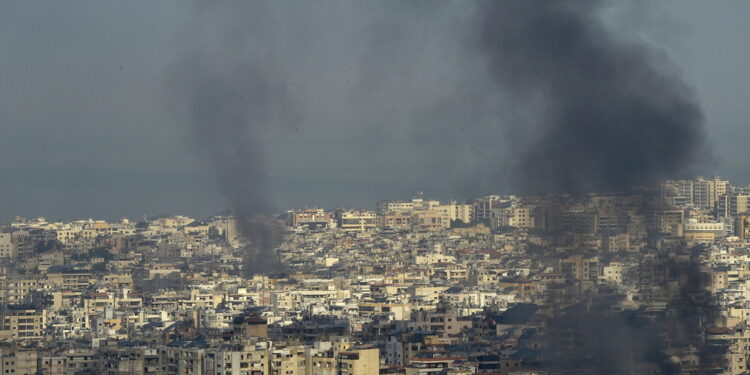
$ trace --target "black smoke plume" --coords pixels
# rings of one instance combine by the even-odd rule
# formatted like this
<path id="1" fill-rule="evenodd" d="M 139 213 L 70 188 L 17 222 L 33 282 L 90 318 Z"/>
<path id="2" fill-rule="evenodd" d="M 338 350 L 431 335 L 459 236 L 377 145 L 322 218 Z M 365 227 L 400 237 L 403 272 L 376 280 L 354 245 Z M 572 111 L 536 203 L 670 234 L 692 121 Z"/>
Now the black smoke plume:
<path id="1" fill-rule="evenodd" d="M 275 112 L 283 110 L 287 101 L 285 90 L 278 82 L 269 81 L 258 67 L 249 64 L 230 68 L 229 72 L 214 71 L 197 58 L 184 61 L 182 66 L 175 66 L 172 72 L 176 85 L 187 85 L 184 90 L 188 104 L 190 122 L 196 136 L 205 147 L 217 172 L 218 184 L 232 209 L 240 233 L 248 243 L 244 269 L 248 272 L 267 271 L 273 266 L 275 258 L 270 252 L 279 241 L 279 231 L 270 215 L 272 210 L 265 156 L 261 136 L 265 127 L 274 120 Z"/>
<path id="2" fill-rule="evenodd" d="M 598 191 L 619 191 L 635 186 L 651 186 L 660 179 L 678 175 L 692 165 L 703 148 L 703 116 L 688 87 L 677 78 L 662 54 L 645 44 L 619 38 L 606 28 L 601 16 L 605 0 L 523 0 L 486 1 L 481 10 L 481 48 L 487 57 L 492 74 L 502 86 L 513 104 L 526 114 L 509 131 L 517 158 L 513 171 L 513 184 L 522 192 L 577 194 Z"/>
<path id="3" fill-rule="evenodd" d="M 664 55 L 644 43 L 620 38 L 606 27 L 601 14 L 608 2 L 602 0 L 496 0 L 482 3 L 480 48 L 486 57 L 491 73 L 520 114 L 507 131 L 515 156 L 511 182 L 520 193 L 580 194 L 626 191 L 638 186 L 655 186 L 661 179 L 680 176 L 694 166 L 705 149 L 702 112 L 689 89 L 677 76 Z M 565 307 L 553 305 L 554 317 L 548 321 L 545 346 L 547 368 L 552 373 L 631 374 L 680 372 L 680 363 L 672 354 L 690 346 L 703 350 L 701 339 L 704 330 L 714 319 L 712 304 L 705 290 L 705 276 L 693 262 L 676 266 L 674 259 L 682 249 L 665 254 L 659 254 L 656 261 L 639 265 L 639 279 L 648 274 L 666 275 L 660 285 L 667 308 L 659 315 L 647 310 L 618 310 L 618 301 L 624 297 L 615 293 L 608 296 L 601 288 L 587 297 L 569 297 Z M 716 362 L 703 355 L 698 368 L 706 369 Z M 679 290 L 668 291 L 668 285 L 679 285 Z M 653 208 L 645 205 L 641 209 L 647 212 Z"/>
<path id="4" fill-rule="evenodd" d="M 217 175 L 218 185 L 233 213 L 239 232 L 247 244 L 244 250 L 244 269 L 245 273 L 267 272 L 279 269 L 280 265 L 273 251 L 281 240 L 281 230 L 272 216 L 273 211 L 264 138 L 272 126 L 295 128 L 297 108 L 290 87 L 283 74 L 274 69 L 273 53 L 264 49 L 268 43 L 260 43 L 263 31 L 268 28 L 263 7 L 254 5 L 224 8 L 225 3 L 200 9 L 201 16 L 217 17 L 223 22 L 212 45 L 193 43 L 194 47 L 169 68 L 168 80 L 177 100 L 185 109 L 186 117 L 197 147 L 208 156 Z M 240 7 L 243 18 L 231 20 L 232 11 Z"/>
<path id="5" fill-rule="evenodd" d="M 465 57 L 460 36 L 469 36 L 468 11 L 458 4 L 423 2 L 396 2 L 186 1 L 192 16 L 176 46 L 184 50 L 168 70 L 169 92 L 183 111 L 196 148 L 207 156 L 218 176 L 218 185 L 237 219 L 241 233 L 251 244 L 247 266 L 249 271 L 269 271 L 266 261 L 275 258 L 269 251 L 279 242 L 278 229 L 260 217 L 274 211 L 270 173 L 275 164 L 288 168 L 275 175 L 294 174 L 293 170 L 320 171 L 320 179 L 373 182 L 352 184 L 359 191 L 375 194 L 379 182 L 410 178 L 433 169 L 443 182 L 446 174 L 459 172 L 464 163 L 445 152 L 431 152 L 466 142 L 456 123 L 472 124 L 477 117 L 474 102 L 489 103 L 489 96 L 476 73 L 481 69 L 465 69 L 480 64 Z M 388 175 L 363 174 L 361 165 L 374 165 L 387 171 Z M 403 166 L 404 161 L 412 161 L 413 167 Z M 485 140 L 493 137 L 475 135 Z"/>

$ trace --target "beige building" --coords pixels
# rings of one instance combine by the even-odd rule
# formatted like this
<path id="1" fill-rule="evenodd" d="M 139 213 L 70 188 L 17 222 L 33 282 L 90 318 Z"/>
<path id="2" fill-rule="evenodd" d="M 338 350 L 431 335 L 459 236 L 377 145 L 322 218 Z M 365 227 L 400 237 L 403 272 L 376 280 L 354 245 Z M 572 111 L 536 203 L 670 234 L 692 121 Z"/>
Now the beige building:
<path id="1" fill-rule="evenodd" d="M 696 207 L 711 209 L 715 208 L 717 200 L 721 196 L 726 194 L 730 183 L 726 180 L 723 180 L 717 177 L 710 179 L 705 179 L 701 177 L 698 177 L 693 184 L 693 203 Z"/>
<path id="2" fill-rule="evenodd" d="M 0 338 L 16 340 L 31 339 L 38 339 L 43 337 L 45 326 L 46 328 L 46 310 L 38 311 L 32 309 L 26 310 L 6 309 L 5 313 L 0 316 L 1 320 L 0 331 Z"/>
<path id="3" fill-rule="evenodd" d="M 668 235 L 681 235 L 680 231 L 684 222 L 684 209 L 664 207 L 666 208 L 656 208 L 648 218 L 648 228 L 658 233 Z"/>
<path id="4" fill-rule="evenodd" d="M 95 280 L 89 271 L 70 269 L 63 267 L 58 267 L 56 268 L 49 268 L 47 275 L 47 282 L 49 286 L 66 289 L 77 290 L 84 289 L 95 282 Z"/>
<path id="5" fill-rule="evenodd" d="M 98 374 L 99 370 L 99 361 L 97 353 L 95 350 L 83 349 L 70 349 L 63 354 L 66 365 L 66 375 L 71 375 L 83 371 L 92 371 Z"/>
<path id="6" fill-rule="evenodd" d="M 17 257 L 16 247 L 14 246 L 11 233 L 0 233 L 0 258 L 3 258 L 13 260 Z"/>
<path id="7" fill-rule="evenodd" d="M 135 347 L 115 347 L 106 347 L 99 351 L 98 355 L 99 363 L 97 373 L 104 375 L 141 375 L 160 374 L 159 370 L 159 357 L 157 349 L 143 346 Z M 53 358 L 43 357 L 44 362 L 48 360 L 54 364 L 64 358 Z M 50 371 L 45 365 L 44 371 Z"/>
<path id="8" fill-rule="evenodd" d="M 311 366 L 311 375 L 336 375 L 338 370 L 337 367 L 337 358 L 338 354 L 331 351 L 323 351 L 312 354 L 310 358 Z"/>
<path id="9" fill-rule="evenodd" d="M 475 222 L 484 221 L 492 220 L 492 210 L 510 201 L 510 200 L 500 196 L 491 195 L 473 200 L 472 205 L 472 214 L 473 216 L 471 221 Z"/>
<path id="10" fill-rule="evenodd" d="M 101 277 L 101 284 L 115 288 L 125 288 L 132 289 L 134 285 L 133 279 L 131 273 L 107 273 Z"/>
<path id="11" fill-rule="evenodd" d="M 64 356 L 56 356 L 49 352 L 42 352 L 40 357 L 38 361 L 38 371 L 43 374 L 48 375 L 65 375 L 66 368 L 65 364 L 66 362 Z"/>
<path id="12" fill-rule="evenodd" d="M 668 180 L 661 184 L 661 193 L 662 203 L 677 206 L 690 205 L 704 209 L 712 209 L 716 207 L 716 202 L 722 195 L 726 194 L 729 187 L 729 181 L 716 177 L 709 179 L 698 177 L 692 180 Z"/>
<path id="13" fill-rule="evenodd" d="M 449 373 L 449 368 L 452 367 L 453 363 L 461 358 L 411 358 L 408 365 L 405 369 L 405 375 L 437 375 L 443 373 Z"/>
<path id="14" fill-rule="evenodd" d="M 425 200 L 421 197 L 417 197 L 412 199 L 411 201 L 386 201 L 378 203 L 378 213 L 383 214 L 387 212 L 396 211 L 405 211 L 420 210 L 429 209 L 440 205 L 440 202 L 435 200 Z"/>
<path id="15" fill-rule="evenodd" d="M 273 350 L 271 354 L 271 362 L 270 375 L 307 375 L 307 348 L 304 346 L 290 346 L 285 348 Z"/>
<path id="16" fill-rule="evenodd" d="M 569 276 L 576 280 L 583 281 L 581 280 L 595 281 L 599 279 L 599 263 L 597 257 L 588 257 L 580 255 L 573 255 L 566 258 L 560 259 L 559 264 L 558 272 Z"/>
<path id="17" fill-rule="evenodd" d="M 36 349 L 25 349 L 12 346 L 0 347 L 0 373 L 4 374 L 25 375 L 34 375 L 38 374 L 38 354 Z"/>
<path id="18" fill-rule="evenodd" d="M 378 203 L 378 213 L 383 214 L 390 212 L 411 212 L 414 208 L 414 203 L 410 201 L 409 202 L 405 201 L 389 201 L 383 202 Z"/>
<path id="19" fill-rule="evenodd" d="M 379 349 L 368 347 L 354 347 L 338 354 L 338 368 L 337 375 L 378 375 L 380 366 L 379 355 Z"/>
<path id="20" fill-rule="evenodd" d="M 23 259 L 31 257 L 35 253 L 33 237 L 30 230 L 14 230 L 11 234 L 13 245 L 15 248 L 14 250 L 18 258 Z"/>
<path id="21" fill-rule="evenodd" d="M 602 243 L 604 249 L 610 252 L 630 251 L 630 235 L 623 233 L 620 234 L 604 236 Z"/>
<path id="22" fill-rule="evenodd" d="M 0 303 L 7 304 L 23 304 L 31 294 L 33 292 L 42 287 L 38 279 L 34 278 L 14 278 L 12 279 L 0 280 Z"/>
<path id="23" fill-rule="evenodd" d="M 716 177 L 709 179 L 698 177 L 692 180 L 668 180 L 662 183 L 661 188 L 661 194 L 662 202 L 666 204 L 678 206 L 689 205 L 704 209 L 715 209 L 717 201 L 721 196 L 726 194 L 729 187 L 729 181 Z"/>
<path id="24" fill-rule="evenodd" d="M 610 282 L 616 284 L 621 284 L 623 280 L 623 276 L 624 268 L 622 262 L 613 261 L 607 265 L 602 268 L 602 272 L 601 279 L 603 281 Z"/>
<path id="25" fill-rule="evenodd" d="M 163 347 L 159 350 L 160 366 L 161 368 L 159 374 L 173 374 L 200 375 L 204 374 L 204 362 L 206 350 L 201 348 L 181 347 L 168 347 Z M 220 374 L 224 374 L 223 370 L 221 373 L 215 373 L 216 375 Z"/>
<path id="26" fill-rule="evenodd" d="M 445 210 L 429 209 L 431 210 L 417 210 L 413 211 L 411 220 L 412 224 L 412 230 L 416 232 L 435 231 L 442 230 L 450 228 L 450 219 L 447 211 Z"/>
<path id="27" fill-rule="evenodd" d="M 535 228 L 534 206 L 518 205 L 504 208 L 494 208 L 491 212 L 491 226 L 495 228 L 504 226 L 508 226 L 518 228 Z"/>
<path id="28" fill-rule="evenodd" d="M 330 226 L 333 221 L 333 218 L 331 214 L 322 209 L 303 209 L 301 210 L 287 211 L 287 225 L 294 227 L 302 226 L 325 227 Z"/>
<path id="29" fill-rule="evenodd" d="M 236 346 L 231 345 L 222 347 L 218 349 L 210 349 L 206 351 L 204 362 L 205 369 L 204 374 L 225 375 L 270 375 L 270 354 L 268 350 L 261 347 L 257 349 L 254 345 Z"/>
<path id="30" fill-rule="evenodd" d="M 456 202 L 452 202 L 448 204 L 441 207 L 447 207 L 449 214 L 449 219 L 452 221 L 459 221 L 465 224 L 467 224 L 471 222 L 473 214 L 473 205 L 465 204 L 457 204 Z"/>
<path id="31" fill-rule="evenodd" d="M 386 229 L 401 230 L 411 230 L 412 224 L 412 211 L 388 211 L 378 216 L 378 225 L 382 228 Z"/>
<path id="32" fill-rule="evenodd" d="M 210 221 L 209 226 L 217 230 L 220 235 L 224 236 L 229 243 L 233 245 L 239 243 L 240 239 L 240 235 L 236 220 L 232 217 L 215 217 Z"/>
<path id="33" fill-rule="evenodd" d="M 718 199 L 717 206 L 717 212 L 718 216 L 727 217 L 735 217 L 750 212 L 750 195 L 734 194 L 725 194 Z"/>
<path id="34" fill-rule="evenodd" d="M 746 215 L 738 215 L 736 222 L 736 234 L 740 239 L 750 238 L 750 216 Z"/>
<path id="35" fill-rule="evenodd" d="M 343 211 L 339 212 L 339 227 L 346 232 L 362 232 L 376 229 L 377 218 L 375 212 L 371 211 L 353 210 Z"/>
<path id="36" fill-rule="evenodd" d="M 438 333 L 443 337 L 460 334 L 463 330 L 472 326 L 471 320 L 463 319 L 457 314 L 453 312 L 418 310 L 420 311 L 413 311 L 411 315 L 411 319 L 408 324 L 410 329 L 412 328 L 418 331 L 429 331 Z"/>

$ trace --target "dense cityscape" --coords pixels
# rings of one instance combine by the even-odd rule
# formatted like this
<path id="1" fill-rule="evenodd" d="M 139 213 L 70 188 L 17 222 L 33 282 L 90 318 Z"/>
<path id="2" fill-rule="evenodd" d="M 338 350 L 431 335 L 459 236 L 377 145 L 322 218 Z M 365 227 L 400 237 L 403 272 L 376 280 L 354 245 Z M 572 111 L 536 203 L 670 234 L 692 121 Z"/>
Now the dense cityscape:
<path id="1" fill-rule="evenodd" d="M 750 184 L 747 150 L 750 87 L 749 50 L 736 44 L 750 34 L 749 1 L 478 0 L 474 1 L 147 1 L 9 1 L 0 1 L 0 273 L 0 375 L 750 375 Z"/>
<path id="2" fill-rule="evenodd" d="M 0 322 L 0 374 L 68 374 L 421 375 L 603 373 L 611 366 L 612 373 L 744 374 L 750 358 L 750 268 L 750 186 L 735 186 L 722 178 L 672 180 L 626 193 L 573 196 L 482 196 L 462 203 L 433 201 L 419 194 L 408 200 L 379 202 L 376 210 L 307 208 L 290 210 L 272 218 L 284 227 L 283 242 L 265 256 L 277 257 L 279 268 L 262 272 L 247 272 L 249 246 L 231 214 L 199 219 L 168 215 L 144 220 L 50 222 L 42 218 L 18 218 L 3 227 L 0 236 L 2 318 Z"/>

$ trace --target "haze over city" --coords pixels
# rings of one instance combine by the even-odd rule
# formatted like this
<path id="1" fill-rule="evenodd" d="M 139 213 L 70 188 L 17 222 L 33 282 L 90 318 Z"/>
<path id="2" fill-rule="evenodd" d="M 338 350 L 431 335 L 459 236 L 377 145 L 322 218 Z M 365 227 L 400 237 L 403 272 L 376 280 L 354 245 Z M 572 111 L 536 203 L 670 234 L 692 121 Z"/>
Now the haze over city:
<path id="1" fill-rule="evenodd" d="M 0 142 L 0 193 L 8 197 L 0 206 L 0 220 L 7 221 L 18 215 L 62 218 L 91 217 L 113 218 L 172 213 L 204 216 L 229 208 L 216 185 L 215 167 L 205 156 L 173 100 L 174 90 L 166 83 L 169 68 L 191 53 L 215 42 L 217 26 L 226 20 L 220 12 L 191 6 L 189 2 L 97 2 L 36 4 L 22 0 L 0 3 L 2 59 L 0 63 L 0 110 L 4 130 Z M 314 6 L 273 4 L 273 26 L 287 31 L 277 39 L 260 39 L 259 44 L 276 46 L 278 56 L 304 56 L 304 62 L 288 63 L 290 80 L 315 91 L 315 100 L 306 100 L 306 116 L 293 131 L 286 127 L 272 128 L 267 137 L 267 162 L 274 203 L 281 208 L 304 206 L 372 206 L 372 202 L 391 197 L 407 198 L 421 190 L 441 199 L 466 199 L 483 193 L 508 192 L 507 136 L 501 126 L 476 125 L 480 121 L 492 124 L 513 121 L 507 111 L 481 102 L 467 109 L 446 106 L 454 92 L 486 80 L 466 39 L 472 27 L 465 4 L 439 7 L 424 14 L 394 3 L 368 7 L 351 5 L 316 11 Z M 739 183 L 750 182 L 750 176 L 744 166 L 748 111 L 746 100 L 750 83 L 744 68 L 748 55 L 737 42 L 750 31 L 744 17 L 750 10 L 746 1 L 720 1 L 616 2 L 606 21 L 628 38 L 642 39 L 668 54 L 676 70 L 693 89 L 705 113 L 707 138 L 713 153 L 695 174 L 728 176 Z M 365 103 L 344 98 L 374 79 L 380 83 Z M 294 39 L 302 31 L 322 41 L 316 45 Z M 367 36 L 381 27 L 389 30 L 381 39 Z M 373 15 L 366 23 L 365 9 Z"/>
<path id="2" fill-rule="evenodd" d="M 572 374 L 657 375 L 750 375 L 750 176 L 747 151 L 750 78 L 745 72 L 748 1 L 483 0 L 473 1 L 135 1 L 4 2 L 0 6 L 0 176 L 0 374 L 41 375 L 559 375 Z"/>

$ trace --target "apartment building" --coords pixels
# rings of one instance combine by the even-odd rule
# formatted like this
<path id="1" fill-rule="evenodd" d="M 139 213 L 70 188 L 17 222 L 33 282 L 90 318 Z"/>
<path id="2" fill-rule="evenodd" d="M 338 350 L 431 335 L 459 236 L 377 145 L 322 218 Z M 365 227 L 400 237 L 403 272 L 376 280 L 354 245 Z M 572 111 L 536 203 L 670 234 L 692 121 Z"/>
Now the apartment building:
<path id="1" fill-rule="evenodd" d="M 0 258 L 8 259 L 13 260 L 17 257 L 17 253 L 16 248 L 13 243 L 12 234 L 7 232 L 0 232 Z"/>
<path id="2" fill-rule="evenodd" d="M 17 277 L 3 280 L 0 280 L 0 304 L 21 304 L 27 301 L 32 293 L 43 287 L 37 278 L 21 277 L 22 278 Z"/>
<path id="3" fill-rule="evenodd" d="M 75 269 L 65 266 L 52 266 L 47 271 L 47 282 L 49 286 L 63 288 L 63 289 L 82 290 L 93 284 L 96 280 L 92 276 L 91 271 Z"/>
<path id="4" fill-rule="evenodd" d="M 750 195 L 740 194 L 726 194 L 721 196 L 720 196 L 717 202 L 717 216 L 722 217 L 735 217 L 750 212 Z"/>
<path id="5" fill-rule="evenodd" d="M 204 364 L 204 374 L 209 375 L 270 375 L 270 370 L 271 356 L 269 350 L 265 347 L 253 345 L 225 345 L 218 348 L 207 350 L 205 355 Z"/>
<path id="6" fill-rule="evenodd" d="M 34 349 L 27 349 L 10 345 L 12 346 L 4 346 L 0 347 L 0 374 L 26 375 L 34 375 L 39 374 L 38 369 L 38 352 Z"/>
<path id="7" fill-rule="evenodd" d="M 411 220 L 412 226 L 412 230 L 416 232 L 437 231 L 446 229 L 450 227 L 450 219 L 447 210 L 429 209 L 431 210 L 417 210 L 413 211 Z"/>
<path id="8" fill-rule="evenodd" d="M 376 213 L 372 211 L 356 210 L 349 210 L 345 211 L 339 211 L 338 215 L 339 227 L 346 232 L 362 232 L 374 230 L 376 229 L 377 219 Z"/>
<path id="9" fill-rule="evenodd" d="M 354 347 L 342 352 L 338 353 L 338 368 L 337 375 L 379 375 L 379 349 L 372 347 L 362 346 L 364 347 Z"/>
<path id="10" fill-rule="evenodd" d="M 43 337 L 44 331 L 46 324 L 46 310 L 39 311 L 34 309 L 27 309 L 22 307 L 18 308 L 14 308 L 8 307 L 0 317 L 0 337 L 13 340 L 20 339 L 38 339 Z"/>

